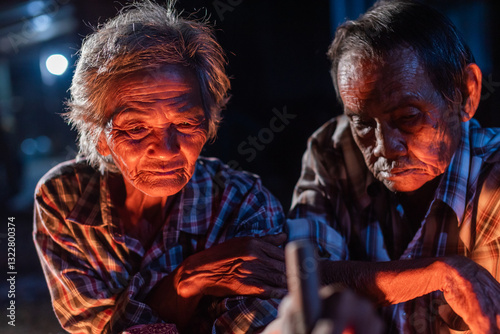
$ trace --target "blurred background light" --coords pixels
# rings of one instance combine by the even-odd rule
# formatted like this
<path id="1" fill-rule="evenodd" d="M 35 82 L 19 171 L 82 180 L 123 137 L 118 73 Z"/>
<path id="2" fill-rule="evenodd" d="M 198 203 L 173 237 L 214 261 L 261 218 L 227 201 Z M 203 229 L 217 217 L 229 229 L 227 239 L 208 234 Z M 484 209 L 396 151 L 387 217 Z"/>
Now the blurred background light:
<path id="1" fill-rule="evenodd" d="M 36 153 L 37 149 L 37 142 L 35 139 L 31 138 L 26 138 L 28 139 L 23 140 L 21 144 L 21 149 L 24 154 L 29 155 L 33 155 Z"/>
<path id="2" fill-rule="evenodd" d="M 50 56 L 49 56 L 46 61 L 46 67 L 49 72 L 54 75 L 62 75 L 66 70 L 68 66 L 68 61 L 65 56 L 64 56 L 60 54 L 54 54 Z"/>
<path id="3" fill-rule="evenodd" d="M 36 17 L 32 19 L 32 29 L 37 32 L 40 33 L 45 31 L 48 30 L 52 22 L 52 20 L 50 16 L 45 14 L 46 15 L 41 15 Z"/>
<path id="4" fill-rule="evenodd" d="M 51 151 L 52 143 L 51 139 L 44 135 L 33 138 L 27 138 L 23 140 L 20 147 L 22 152 L 26 155 L 45 154 L 49 153 Z"/>
<path id="5" fill-rule="evenodd" d="M 45 5 L 44 1 L 39 0 L 35 0 L 28 3 L 26 8 L 29 14 L 34 17 L 35 16 L 40 15 L 44 10 L 46 5 Z"/>
<path id="6" fill-rule="evenodd" d="M 35 139 L 38 152 L 43 153 L 41 154 L 49 153 L 51 149 L 52 143 L 50 138 L 44 135 L 40 135 L 42 136 L 39 136 Z"/>

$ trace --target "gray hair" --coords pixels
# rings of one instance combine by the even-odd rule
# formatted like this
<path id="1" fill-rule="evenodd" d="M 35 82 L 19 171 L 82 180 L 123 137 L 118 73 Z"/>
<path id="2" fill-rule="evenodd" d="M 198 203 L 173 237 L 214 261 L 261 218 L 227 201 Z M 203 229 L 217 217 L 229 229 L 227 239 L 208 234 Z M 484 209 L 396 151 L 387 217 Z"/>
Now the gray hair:
<path id="1" fill-rule="evenodd" d="M 68 111 L 65 115 L 67 122 L 77 129 L 80 153 L 85 156 L 91 165 L 102 170 L 118 171 L 111 157 L 103 157 L 97 150 L 98 140 L 111 115 L 105 113 L 111 89 L 120 79 L 134 73 L 149 71 L 153 73 L 166 65 L 181 65 L 192 69 L 196 74 L 200 84 L 205 113 L 208 124 L 208 140 L 215 138 L 221 118 L 221 111 L 227 103 L 230 83 L 225 71 L 226 60 L 223 50 L 215 39 L 212 28 L 205 22 L 181 18 L 174 8 L 174 1 L 169 1 L 164 7 L 147 0 L 124 7 L 116 16 L 99 27 L 83 41 L 70 89 L 71 97 L 67 103 Z"/>
<path id="2" fill-rule="evenodd" d="M 338 89 L 337 74 L 339 62 L 344 55 L 354 51 L 371 60 L 376 60 L 384 57 L 392 50 L 408 47 L 416 51 L 434 86 L 449 103 L 459 97 L 465 99 L 468 95 L 465 77 L 465 69 L 467 65 L 475 61 L 471 51 L 458 31 L 448 18 L 432 8 L 417 1 L 409 0 L 379 0 L 374 6 L 356 20 L 346 22 L 338 27 L 333 41 L 328 52 L 328 56 L 332 63 L 331 73 L 338 100 L 342 102 Z"/>

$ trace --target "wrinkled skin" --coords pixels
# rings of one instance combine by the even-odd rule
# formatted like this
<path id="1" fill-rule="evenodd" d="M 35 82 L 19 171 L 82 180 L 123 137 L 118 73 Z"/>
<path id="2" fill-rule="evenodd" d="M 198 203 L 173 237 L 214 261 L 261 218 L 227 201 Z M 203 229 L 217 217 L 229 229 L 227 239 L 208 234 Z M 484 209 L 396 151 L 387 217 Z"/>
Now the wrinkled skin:
<path id="1" fill-rule="evenodd" d="M 392 51 L 381 64 L 362 58 L 353 52 L 342 57 L 338 69 L 338 79 L 339 91 L 344 107 L 344 112 L 348 116 L 355 141 L 362 153 L 369 169 L 390 191 L 407 192 L 416 190 L 429 181 L 442 174 L 448 166 L 457 147 L 460 136 L 460 123 L 463 119 L 460 103 L 449 104 L 434 87 L 414 51 L 408 48 Z"/>
<path id="2" fill-rule="evenodd" d="M 447 302 L 450 306 L 464 321 L 474 333 L 482 334 L 483 333 L 500 333 L 500 283 L 495 280 L 488 271 L 483 268 L 472 261 L 462 257 L 451 257 L 442 260 L 446 266 L 444 270 L 449 272 L 444 281 L 442 291 Z"/>
<path id="3" fill-rule="evenodd" d="M 161 72 L 153 74 L 138 75 L 126 80 L 121 81 L 113 100 L 117 102 L 109 107 L 112 118 L 99 144 L 101 155 L 111 155 L 115 164 L 121 172 L 130 191 L 132 187 L 151 197 L 166 197 L 174 194 L 184 187 L 194 173 L 195 163 L 207 138 L 207 128 L 199 84 L 194 73 L 183 67 L 170 65 Z"/>
<path id="4" fill-rule="evenodd" d="M 286 294 L 286 280 L 283 250 L 277 247 L 285 242 L 286 234 L 275 235 L 271 235 L 260 238 L 246 237 L 230 239 L 223 244 L 214 246 L 203 252 L 197 253 L 187 258 L 180 267 L 178 291 L 180 295 L 186 298 L 199 294 L 221 297 L 236 295 L 250 295 L 268 298 L 280 298 Z M 227 257 L 225 253 L 232 248 L 231 257 Z"/>
<path id="5" fill-rule="evenodd" d="M 283 248 L 279 248 L 286 240 L 286 234 L 282 233 L 277 235 L 270 235 L 259 238 L 248 237 L 234 238 L 206 250 L 191 255 L 173 272 L 166 277 L 151 291 L 146 302 L 164 319 L 168 321 L 174 321 L 180 331 L 190 331 L 189 326 L 200 300 L 204 296 L 222 297 L 235 296 L 254 296 L 262 298 L 282 298 L 286 293 L 286 282 L 284 256 Z"/>

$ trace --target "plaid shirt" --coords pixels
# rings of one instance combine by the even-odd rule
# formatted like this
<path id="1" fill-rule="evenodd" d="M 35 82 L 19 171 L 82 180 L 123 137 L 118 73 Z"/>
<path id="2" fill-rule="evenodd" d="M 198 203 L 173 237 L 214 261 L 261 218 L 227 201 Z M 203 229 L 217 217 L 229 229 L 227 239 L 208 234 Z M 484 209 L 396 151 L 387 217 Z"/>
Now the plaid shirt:
<path id="1" fill-rule="evenodd" d="M 302 174 L 296 186 L 288 226 L 290 240 L 312 237 L 318 244 L 321 256 L 334 260 L 384 261 L 441 256 L 455 254 L 464 255 L 486 268 L 496 279 L 500 281 L 500 131 L 496 129 L 482 129 L 475 119 L 462 124 L 462 134 L 460 144 L 449 166 L 442 177 L 426 215 L 421 224 L 413 232 L 409 231 L 402 206 L 398 202 L 397 196 L 391 192 L 369 172 L 362 156 L 353 139 L 347 117 L 343 115 L 328 121 L 310 137 L 302 164 Z M 437 308 L 445 303 L 441 292 L 436 292 L 407 302 L 383 309 L 389 333 L 439 333 L 440 327 L 444 325 Z M 446 325 L 445 332 L 450 331 Z"/>
<path id="2" fill-rule="evenodd" d="M 42 178 L 35 191 L 34 239 L 50 291 L 55 312 L 63 327 L 73 333 L 116 333 L 134 325 L 160 323 L 164 322 L 143 302 L 154 285 L 171 272 L 188 256 L 234 237 L 245 236 L 258 236 L 281 232 L 284 216 L 280 203 L 263 187 L 259 178 L 250 174 L 232 170 L 218 160 L 199 157 L 193 177 L 175 197 L 167 210 L 166 219 L 162 229 L 149 249 L 144 249 L 139 241 L 126 235 L 110 197 L 106 174 L 102 175 L 82 161 L 61 163 Z M 275 318 L 279 301 L 274 299 L 264 300 L 257 298 L 236 297 L 208 300 L 203 319 L 209 319 L 200 323 L 200 332 L 227 333 L 248 333 L 264 326 Z"/>

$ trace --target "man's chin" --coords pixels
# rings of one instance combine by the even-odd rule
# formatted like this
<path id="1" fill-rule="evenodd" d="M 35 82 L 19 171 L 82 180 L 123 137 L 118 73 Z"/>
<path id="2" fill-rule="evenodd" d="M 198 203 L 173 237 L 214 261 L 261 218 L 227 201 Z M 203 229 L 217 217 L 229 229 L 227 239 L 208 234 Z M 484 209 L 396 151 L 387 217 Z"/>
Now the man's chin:
<path id="1" fill-rule="evenodd" d="M 417 190 L 421 188 L 428 180 L 420 180 L 402 181 L 386 179 L 382 181 L 386 187 L 386 188 L 392 192 L 412 192 Z"/>

